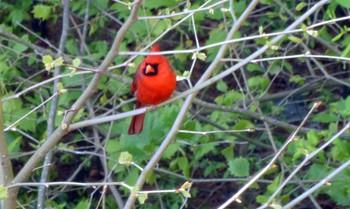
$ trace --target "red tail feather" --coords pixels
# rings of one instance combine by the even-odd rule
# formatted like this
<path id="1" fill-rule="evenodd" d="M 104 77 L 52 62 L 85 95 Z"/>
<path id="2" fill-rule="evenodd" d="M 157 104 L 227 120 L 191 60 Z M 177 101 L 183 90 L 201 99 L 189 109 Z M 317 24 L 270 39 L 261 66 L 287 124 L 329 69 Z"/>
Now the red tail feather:
<path id="1" fill-rule="evenodd" d="M 143 125 L 145 116 L 145 113 L 137 115 L 136 115 L 132 117 L 132 120 L 129 127 L 128 134 L 130 135 L 137 134 L 141 133 L 143 129 Z M 143 107 L 143 105 L 138 101 L 136 101 L 136 109 Z"/>

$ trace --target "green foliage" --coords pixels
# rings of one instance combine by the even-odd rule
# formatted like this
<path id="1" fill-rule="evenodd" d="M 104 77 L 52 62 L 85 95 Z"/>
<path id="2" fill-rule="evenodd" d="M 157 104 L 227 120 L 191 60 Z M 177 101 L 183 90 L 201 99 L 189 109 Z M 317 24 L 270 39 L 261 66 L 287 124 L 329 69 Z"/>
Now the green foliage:
<path id="1" fill-rule="evenodd" d="M 271 194 L 273 194 L 276 189 L 277 189 L 280 184 L 281 179 L 281 175 L 277 175 L 273 180 L 272 183 L 267 186 L 267 188 L 266 192 L 262 195 L 257 195 L 256 197 L 256 201 L 261 204 L 265 203 Z"/>
<path id="2" fill-rule="evenodd" d="M 325 187 L 325 192 L 332 197 L 332 199 L 336 201 L 337 205 L 344 206 L 348 206 L 350 203 L 350 196 L 348 184 L 343 182 L 348 182 L 350 179 L 350 173 L 348 168 L 347 170 L 346 170 L 338 175 L 330 182 L 329 183 L 330 185 Z"/>
<path id="3" fill-rule="evenodd" d="M 307 3 L 303 2 L 301 2 L 296 6 L 296 10 L 299 11 L 300 11 L 307 6 Z"/>
<path id="4" fill-rule="evenodd" d="M 75 209 L 81 209 L 88 208 L 89 204 L 88 200 L 84 200 L 84 199 L 80 201 L 79 202 L 74 208 Z"/>
<path id="5" fill-rule="evenodd" d="M 219 81 L 218 83 L 217 81 L 216 87 L 219 91 L 224 92 L 226 92 L 228 88 L 228 86 L 225 82 L 221 81 Z"/>
<path id="6" fill-rule="evenodd" d="M 23 139 L 22 137 L 17 134 L 9 132 L 7 132 L 5 133 L 7 148 L 8 152 L 11 154 L 19 153 L 21 150 L 20 146 Z"/>
<path id="7" fill-rule="evenodd" d="M 42 62 L 44 63 L 45 67 L 46 70 L 49 71 L 53 68 L 56 67 L 62 66 L 63 62 L 64 62 L 62 58 L 63 57 L 60 57 L 54 60 L 53 59 L 50 55 L 45 55 L 44 57 L 43 55 Z"/>
<path id="8" fill-rule="evenodd" d="M 188 182 L 185 182 L 181 187 L 179 190 L 178 188 L 176 192 L 178 193 L 180 192 L 183 196 L 187 198 L 191 198 L 191 194 L 186 190 L 192 186 L 192 183 Z"/>
<path id="9" fill-rule="evenodd" d="M 346 99 L 342 99 L 338 101 L 331 103 L 330 102 L 330 107 L 328 111 L 317 114 L 313 117 L 313 120 L 316 121 L 326 123 L 339 121 L 340 119 L 344 119 L 349 117 L 350 115 L 350 97 L 349 95 Z"/>
<path id="10" fill-rule="evenodd" d="M 318 164 L 314 164 L 308 169 L 307 174 L 307 179 L 313 180 L 317 180 L 325 178 L 328 174 L 328 168 L 324 165 Z"/>
<path id="11" fill-rule="evenodd" d="M 36 5 L 32 11 L 32 12 L 34 15 L 34 17 L 40 19 L 45 20 L 49 19 L 49 18 L 51 14 L 52 8 L 49 6 L 41 4 L 37 5 Z"/>
<path id="12" fill-rule="evenodd" d="M 248 86 L 253 89 L 259 89 L 261 91 L 265 91 L 266 89 L 270 83 L 270 81 L 268 77 L 255 76 L 250 78 L 247 81 Z"/>
<path id="13" fill-rule="evenodd" d="M 337 3 L 344 7 L 349 8 L 350 8 L 350 2 L 345 0 L 336 0 Z"/>
<path id="14" fill-rule="evenodd" d="M 248 160 L 247 159 L 242 157 L 239 157 L 232 160 L 229 160 L 228 166 L 229 164 L 229 170 L 231 174 L 237 177 L 245 177 L 249 176 L 249 169 L 250 165 Z"/>
<path id="15" fill-rule="evenodd" d="M 33 0 L 22 0 L 24 1 L 7 2 L 3 2 L 5 1 L 0 2 L 1 14 L 2 17 L 4 17 L 2 20 L 7 23 L 11 23 L 11 25 L 13 28 L 17 27 L 18 23 L 22 23 L 24 21 L 28 21 L 30 18 L 29 8 L 30 8 L 32 1 Z"/>
<path id="16" fill-rule="evenodd" d="M 138 194 L 137 198 L 139 202 L 141 205 L 144 204 L 148 197 L 149 196 L 145 193 L 140 193 L 142 194 Z"/>
<path id="17" fill-rule="evenodd" d="M 339 139 L 334 142 L 334 145 L 331 150 L 330 154 L 334 161 L 347 161 L 348 158 L 349 160 L 350 154 L 350 143 L 346 141 Z"/>
<path id="18" fill-rule="evenodd" d="M 275 153 L 268 138 L 272 136 L 278 150 L 294 129 L 284 125 L 299 125 L 312 103 L 321 99 L 324 106 L 311 116 L 305 126 L 313 131 L 300 131 L 293 142 L 279 159 L 281 165 L 287 164 L 292 171 L 307 155 L 316 150 L 342 128 L 350 116 L 350 99 L 347 94 L 348 64 L 331 58 L 314 61 L 308 58 L 286 59 L 281 57 L 304 54 L 346 57 L 350 55 L 350 30 L 344 22 L 332 20 L 343 16 L 350 3 L 345 0 L 332 1 L 314 16 L 296 27 L 302 31 L 290 33 L 277 43 L 271 44 L 272 37 L 248 39 L 252 36 L 280 32 L 311 8 L 316 2 L 282 1 L 277 6 L 273 0 L 263 0 L 233 36 L 227 39 L 227 35 L 251 2 L 244 0 L 232 0 L 221 4 L 217 1 L 144 0 L 135 23 L 128 31 L 119 48 L 120 53 L 114 60 L 107 73 L 102 75 L 96 91 L 92 92 L 86 105 L 78 111 L 73 123 L 111 116 L 133 110 L 134 103 L 130 104 L 130 83 L 144 56 L 135 56 L 123 52 L 139 51 L 156 39 L 164 51 L 192 50 L 190 53 L 173 53 L 166 56 L 178 76 L 178 91 L 182 92 L 194 85 L 200 77 L 214 61 L 218 63 L 212 76 L 216 76 L 265 46 L 270 47 L 267 51 L 228 76 L 199 91 L 196 98 L 212 104 L 194 103 L 178 128 L 184 131 L 175 134 L 172 142 L 161 156 L 155 170 L 147 177 L 145 190 L 176 189 L 183 183 L 183 178 L 206 179 L 222 179 L 225 189 L 226 178 L 236 177 L 249 179 L 264 167 Z M 17 36 L 21 41 L 0 35 L 0 98 L 7 98 L 25 92 L 3 103 L 5 128 L 31 111 L 54 94 L 53 90 L 56 86 L 60 92 L 53 129 L 61 126 L 67 112 L 76 110 L 72 106 L 86 89 L 112 45 L 115 37 L 130 14 L 133 1 L 92 0 L 89 9 L 86 1 L 70 1 L 70 26 L 62 57 L 56 56 L 60 38 L 62 18 L 61 1 L 54 0 L 42 2 L 24 1 L 0 1 L 1 30 Z M 130 118 L 113 121 L 67 132 L 55 150 L 49 181 L 65 181 L 80 167 L 75 181 L 89 182 L 104 181 L 109 174 L 117 181 L 134 186 L 141 173 L 131 162 L 143 168 L 157 151 L 172 127 L 184 101 L 180 100 L 147 113 L 142 134 L 131 136 L 127 135 Z M 48 129 L 47 125 L 52 100 L 42 107 L 25 117 L 10 131 L 6 131 L 7 148 L 17 169 L 21 169 L 32 153 L 47 140 Z M 296 175 L 301 179 L 317 182 L 350 158 L 350 145 L 347 133 L 317 155 Z M 53 199 L 46 201 L 47 206 L 55 208 L 81 208 L 94 207 L 99 200 L 104 199 L 104 208 L 115 208 L 115 200 L 109 192 L 103 193 L 89 187 L 60 191 L 56 188 L 48 187 L 49 192 L 57 192 Z M 214 202 L 223 195 L 216 193 L 219 183 L 206 182 L 195 184 L 188 193 L 189 184 L 178 189 L 178 194 L 161 194 L 163 208 L 180 208 L 185 198 L 190 197 L 187 207 L 191 208 L 205 197 Z M 266 201 L 289 172 L 277 166 L 270 169 L 260 180 L 274 180 L 269 184 L 256 182 L 249 189 L 256 195 L 255 202 L 249 196 L 239 207 L 250 208 Z M 327 195 L 327 201 L 343 206 L 349 205 L 349 171 L 345 170 L 313 195 Z M 159 195 L 138 193 L 142 189 L 118 187 L 123 196 L 137 194 L 140 208 L 158 208 Z M 293 183 L 287 185 L 275 199 L 272 205 L 277 208 L 301 193 Z M 28 194 L 22 187 L 18 201 L 35 209 L 33 203 L 37 198 L 36 194 Z M 223 41 L 230 42 L 222 60 L 215 60 Z M 47 80 L 55 76 L 55 67 L 60 67 L 58 86 Z M 225 130 L 240 130 L 254 128 L 255 132 L 230 133 Z M 42 169 L 39 164 L 31 179 L 39 179 Z M 315 23 L 323 23 L 330 19 L 333 23 L 307 29 Z M 6 198 L 6 187 L 0 187 L 0 198 Z M 197 207 L 214 208 L 208 201 Z M 87 37 L 82 37 L 83 27 L 87 27 Z M 206 50 L 196 51 L 197 42 Z M 103 162 L 107 162 L 108 173 L 104 173 Z M 299 120 L 291 121 L 291 116 L 299 116 Z M 232 186 L 231 191 L 237 191 L 239 186 Z M 341 84 L 329 76 L 341 79 Z M 32 44 L 45 51 L 33 49 Z M 329 74 L 324 75 L 319 65 Z M 41 84 L 29 91 L 25 89 Z M 306 180 L 306 188 L 311 187 Z"/>
<path id="19" fill-rule="evenodd" d="M 62 209 L 67 208 L 67 204 L 68 206 L 67 202 L 60 202 L 50 201 L 46 201 L 45 204 L 50 206 L 51 207 L 56 208 L 54 209 L 58 208 L 56 209 Z"/>
<path id="20" fill-rule="evenodd" d="M 201 160 L 202 157 L 211 152 L 215 150 L 215 144 L 204 144 L 198 147 L 193 150 L 194 154 L 194 159 L 197 160 Z"/>
<path id="21" fill-rule="evenodd" d="M 120 155 L 118 162 L 121 164 L 130 164 L 132 161 L 132 155 L 131 155 L 127 152 L 121 152 Z"/>
<path id="22" fill-rule="evenodd" d="M 289 81 L 289 82 L 294 83 L 295 83 L 300 86 L 302 86 L 304 84 L 305 80 L 304 78 L 299 75 L 295 75 L 291 77 Z"/>

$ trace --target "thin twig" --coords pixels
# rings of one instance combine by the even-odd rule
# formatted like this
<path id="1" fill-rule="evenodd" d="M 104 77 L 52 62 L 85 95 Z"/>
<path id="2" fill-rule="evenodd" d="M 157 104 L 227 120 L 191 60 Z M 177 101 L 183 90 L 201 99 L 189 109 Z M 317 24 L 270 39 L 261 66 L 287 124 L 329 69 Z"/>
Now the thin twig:
<path id="1" fill-rule="evenodd" d="M 12 124 L 8 126 L 8 127 L 4 129 L 4 131 L 8 131 L 10 130 L 16 125 L 24 119 L 29 115 L 34 112 L 38 109 L 44 105 L 48 102 L 52 100 L 55 97 L 61 93 L 59 92 L 55 92 L 54 94 L 42 103 L 27 113 Z"/>
<path id="2" fill-rule="evenodd" d="M 70 124 L 80 108 L 81 108 L 92 95 L 95 91 L 100 80 L 102 76 L 108 69 L 108 68 L 118 54 L 119 47 L 124 38 L 126 33 L 136 20 L 138 12 L 141 2 L 141 0 L 136 0 L 132 9 L 129 17 L 124 24 L 120 29 L 117 34 L 111 48 L 103 61 L 99 67 L 100 73 L 95 74 L 87 88 L 73 105 L 72 104 L 71 111 L 66 116 L 62 126 L 58 128 L 53 132 L 36 152 L 27 162 L 17 175 L 12 182 L 12 184 L 16 184 L 25 181 L 31 175 L 33 170 L 42 159 L 45 154 L 51 150 L 60 140 L 68 131 L 65 127 Z M 18 192 L 18 188 L 13 188 L 11 189 L 16 195 Z"/>
<path id="3" fill-rule="evenodd" d="M 70 0 L 64 0 L 62 4 L 63 4 L 62 31 L 60 39 L 58 52 L 58 56 L 61 56 L 64 52 L 68 35 L 69 24 L 70 6 Z M 47 123 L 47 134 L 48 136 L 52 134 L 55 128 L 54 126 L 55 124 L 56 114 L 58 106 L 59 97 L 57 96 L 52 99 L 49 113 Z M 44 209 L 45 207 L 46 187 L 42 186 L 38 188 L 38 194 L 37 209 Z M 40 181 L 43 183 L 48 181 L 49 173 L 51 166 L 45 166 L 42 170 Z M 47 165 L 51 164 L 52 157 L 54 152 L 51 150 L 45 156 L 44 160 L 43 165 Z M 54 80 L 53 87 L 53 92 L 59 92 L 58 87 L 59 79 Z M 59 66 L 54 68 L 54 77 L 60 75 L 61 71 L 61 66 Z"/>
<path id="4" fill-rule="evenodd" d="M 270 197 L 259 209 L 262 209 L 268 207 L 268 205 L 273 199 L 273 198 L 277 196 L 280 192 L 287 184 L 301 169 L 301 168 L 315 156 L 322 151 L 326 149 L 325 148 L 334 142 L 340 136 L 346 131 L 350 128 L 350 122 L 336 134 L 319 148 L 316 150 L 307 155 L 306 157 L 293 171 L 285 180 L 282 184 L 279 185 L 279 186 Z"/>
<path id="5" fill-rule="evenodd" d="M 140 175 L 137 181 L 135 186 L 141 189 L 147 177 L 160 159 L 162 155 L 167 148 L 170 144 L 175 136 L 188 110 L 191 105 L 194 98 L 199 90 L 191 92 L 195 93 L 187 97 L 173 125 L 170 131 L 167 136 L 163 142 L 144 169 Z M 216 57 L 206 71 L 199 80 L 194 88 L 203 84 L 212 74 L 216 68 L 227 49 L 227 45 L 222 45 Z M 258 3 L 258 0 L 253 0 L 249 5 L 239 19 L 231 29 L 226 38 L 227 41 L 232 38 L 234 34 L 240 27 L 243 22 L 249 15 Z M 131 209 L 134 205 L 136 197 L 133 193 L 129 197 L 127 202 L 124 209 Z"/>
<path id="6" fill-rule="evenodd" d="M 270 170 L 275 162 L 284 152 L 289 144 L 293 141 L 295 140 L 296 134 L 300 132 L 301 127 L 305 124 L 307 120 L 311 115 L 316 108 L 321 104 L 319 103 L 315 103 L 309 112 L 299 126 L 295 132 L 289 137 L 285 143 L 266 166 L 256 175 L 247 183 L 237 192 L 229 199 L 218 208 L 219 209 L 223 209 L 230 205 L 233 201 L 236 201 L 239 197 L 244 192 L 254 183 L 269 170 Z"/>
<path id="7" fill-rule="evenodd" d="M 342 171 L 346 169 L 350 166 L 350 160 L 347 161 L 347 162 L 343 164 L 332 172 L 318 183 L 290 202 L 281 208 L 284 209 L 289 209 L 291 208 L 302 201 L 302 200 L 311 195 L 312 195 L 312 193 L 319 189 L 323 186 L 330 183 L 331 179 L 333 178 Z M 346 127 L 349 128 L 349 127 L 350 126 Z"/>

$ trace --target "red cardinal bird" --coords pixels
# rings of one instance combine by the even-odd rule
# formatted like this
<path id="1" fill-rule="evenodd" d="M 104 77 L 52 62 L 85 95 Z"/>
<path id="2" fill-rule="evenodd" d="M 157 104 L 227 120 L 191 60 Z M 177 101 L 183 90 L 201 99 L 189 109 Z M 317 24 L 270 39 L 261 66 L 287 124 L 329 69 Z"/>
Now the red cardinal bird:
<path id="1" fill-rule="evenodd" d="M 135 94 L 137 99 L 136 102 L 136 109 L 143 107 L 147 105 L 156 105 L 168 99 L 172 94 L 176 87 L 176 77 L 168 61 L 164 56 L 160 55 L 150 55 L 145 58 L 139 66 L 134 78 L 131 88 L 131 92 Z M 142 132 L 145 114 L 142 114 L 133 116 L 128 132 L 129 135 L 138 134 Z M 160 48 L 158 44 L 156 44 L 152 47 L 151 52 L 159 52 Z"/>

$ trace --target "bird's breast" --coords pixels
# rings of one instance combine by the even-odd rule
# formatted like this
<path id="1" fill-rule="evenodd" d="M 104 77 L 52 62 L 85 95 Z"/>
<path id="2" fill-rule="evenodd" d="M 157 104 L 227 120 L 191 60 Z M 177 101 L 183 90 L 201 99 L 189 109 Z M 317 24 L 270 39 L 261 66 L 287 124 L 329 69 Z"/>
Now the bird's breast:
<path id="1" fill-rule="evenodd" d="M 140 79 L 139 80 L 137 84 L 137 90 L 136 94 L 137 98 L 141 103 L 146 104 L 150 104 L 155 105 L 160 103 L 168 99 L 172 94 L 176 87 L 176 77 L 172 70 L 166 73 L 160 73 L 156 76 L 144 76 Z"/>

